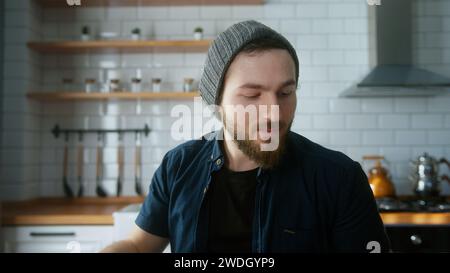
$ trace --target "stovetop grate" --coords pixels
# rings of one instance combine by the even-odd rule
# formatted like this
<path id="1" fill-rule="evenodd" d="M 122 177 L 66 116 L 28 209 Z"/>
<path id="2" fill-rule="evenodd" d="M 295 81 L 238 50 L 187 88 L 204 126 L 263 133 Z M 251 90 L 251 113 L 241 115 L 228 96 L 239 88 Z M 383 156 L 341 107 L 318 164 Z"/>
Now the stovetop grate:
<path id="1" fill-rule="evenodd" d="M 381 212 L 450 212 L 450 201 L 444 198 L 422 199 L 418 199 L 402 200 L 391 198 L 382 198 L 377 200 L 378 210 Z"/>

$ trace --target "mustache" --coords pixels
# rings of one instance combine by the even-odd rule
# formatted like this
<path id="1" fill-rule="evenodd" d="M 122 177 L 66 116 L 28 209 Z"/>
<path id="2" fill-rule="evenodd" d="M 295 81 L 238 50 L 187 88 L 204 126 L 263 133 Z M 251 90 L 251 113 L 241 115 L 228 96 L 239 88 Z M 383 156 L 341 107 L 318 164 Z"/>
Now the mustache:
<path id="1" fill-rule="evenodd" d="M 258 131 L 262 131 L 263 129 L 268 131 L 272 131 L 272 123 L 277 123 L 275 122 L 269 121 L 265 123 L 258 123 L 256 127 L 257 132 Z M 288 127 L 286 122 L 282 121 L 278 121 L 278 127 L 279 131 L 282 131 Z"/>

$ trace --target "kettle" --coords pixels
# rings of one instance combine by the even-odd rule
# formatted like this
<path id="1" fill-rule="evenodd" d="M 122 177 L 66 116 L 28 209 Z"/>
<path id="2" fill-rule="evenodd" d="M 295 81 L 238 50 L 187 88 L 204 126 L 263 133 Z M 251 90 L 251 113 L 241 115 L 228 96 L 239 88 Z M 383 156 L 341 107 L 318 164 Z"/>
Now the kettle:
<path id="1" fill-rule="evenodd" d="M 410 163 L 413 169 L 412 174 L 408 177 L 413 184 L 415 194 L 422 197 L 436 197 L 440 195 L 441 189 L 441 180 L 445 180 L 450 183 L 449 177 L 445 175 L 439 175 L 439 168 L 440 164 L 445 164 L 450 168 L 450 164 L 444 157 L 438 160 L 431 156 L 426 153 L 424 153 L 415 160 L 411 160 Z"/>
<path id="2" fill-rule="evenodd" d="M 375 166 L 368 170 L 368 180 L 371 188 L 373 192 L 375 198 L 395 197 L 395 189 L 390 176 L 389 172 L 386 168 L 382 166 L 382 160 L 387 162 L 383 156 L 372 155 L 363 156 L 363 161 L 370 160 L 375 160 Z"/>

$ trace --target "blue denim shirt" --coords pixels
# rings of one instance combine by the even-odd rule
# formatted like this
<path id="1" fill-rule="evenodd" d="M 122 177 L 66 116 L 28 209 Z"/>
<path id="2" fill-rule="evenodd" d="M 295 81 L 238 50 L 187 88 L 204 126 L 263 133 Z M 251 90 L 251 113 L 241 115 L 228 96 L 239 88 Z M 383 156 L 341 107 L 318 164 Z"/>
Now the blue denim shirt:
<path id="1" fill-rule="evenodd" d="M 382 252 L 390 247 L 383 224 L 377 210 L 376 204 L 365 174 L 360 165 L 343 154 L 323 147 L 294 132 L 289 132 L 286 141 L 286 152 L 277 168 L 270 170 L 259 168 L 257 175 L 257 183 L 253 224 L 252 243 L 252 252 L 366 252 L 370 241 L 374 241 L 380 245 Z M 193 140 L 180 145 L 167 153 L 153 176 L 148 195 L 136 220 L 137 226 L 152 234 L 169 238 L 172 252 L 206 252 L 208 233 L 208 214 L 205 210 L 204 200 L 211 182 L 212 173 L 221 169 L 224 165 L 225 158 L 218 139 L 213 137 L 224 132 L 218 131 L 205 136 L 198 140 Z"/>

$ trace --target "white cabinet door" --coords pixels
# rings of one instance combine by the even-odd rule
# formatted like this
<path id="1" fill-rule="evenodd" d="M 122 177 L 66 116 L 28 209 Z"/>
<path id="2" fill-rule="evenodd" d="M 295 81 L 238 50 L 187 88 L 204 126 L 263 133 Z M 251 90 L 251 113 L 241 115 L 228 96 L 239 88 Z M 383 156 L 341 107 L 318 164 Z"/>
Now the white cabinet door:
<path id="1" fill-rule="evenodd" d="M 50 252 L 67 253 L 86 253 L 97 252 L 109 244 L 113 242 L 113 230 L 112 226 L 22 226 L 18 227 L 9 227 L 3 228 L 4 252 L 25 253 L 29 252 L 36 253 L 46 253 Z"/>

